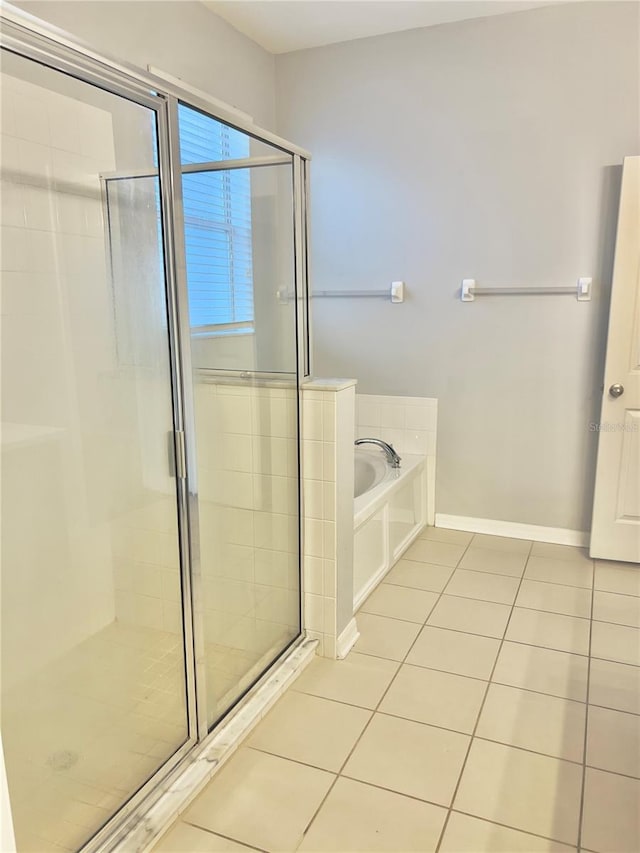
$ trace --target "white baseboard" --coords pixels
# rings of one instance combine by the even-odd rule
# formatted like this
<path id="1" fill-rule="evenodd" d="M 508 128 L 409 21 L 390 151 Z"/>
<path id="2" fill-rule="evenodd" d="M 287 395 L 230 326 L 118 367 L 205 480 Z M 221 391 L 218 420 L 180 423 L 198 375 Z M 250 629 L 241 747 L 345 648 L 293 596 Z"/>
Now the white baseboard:
<path id="1" fill-rule="evenodd" d="M 468 517 L 435 513 L 435 523 L 436 527 L 522 539 L 581 547 L 589 547 L 590 532 L 559 528 L 548 527 L 489 519 Z"/>
<path id="2" fill-rule="evenodd" d="M 353 617 L 337 639 L 336 646 L 336 655 L 338 659 L 344 659 L 348 654 L 360 636 L 357 626 L 355 617 Z"/>

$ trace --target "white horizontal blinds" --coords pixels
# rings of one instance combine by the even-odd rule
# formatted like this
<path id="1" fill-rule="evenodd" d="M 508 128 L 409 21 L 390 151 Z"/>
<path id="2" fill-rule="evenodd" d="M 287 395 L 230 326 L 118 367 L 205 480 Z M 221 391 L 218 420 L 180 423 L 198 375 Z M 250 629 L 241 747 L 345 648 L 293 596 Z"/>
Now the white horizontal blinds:
<path id="1" fill-rule="evenodd" d="M 185 240 L 190 319 L 191 327 L 205 332 L 213 326 L 241 325 L 224 331 L 231 332 L 241 330 L 253 324 L 253 290 L 250 169 L 230 170 L 183 174 L 183 197 L 185 228 Z M 185 164 L 245 158 L 249 156 L 249 138 L 241 132 L 185 106 L 179 105 L 181 163 Z"/>

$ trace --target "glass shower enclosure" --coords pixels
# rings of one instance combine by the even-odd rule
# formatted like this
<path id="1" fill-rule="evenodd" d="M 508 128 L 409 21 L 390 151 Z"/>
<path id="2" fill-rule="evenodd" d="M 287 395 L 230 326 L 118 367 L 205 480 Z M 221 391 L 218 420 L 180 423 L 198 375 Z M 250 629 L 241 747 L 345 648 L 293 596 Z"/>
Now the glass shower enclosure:
<path id="1" fill-rule="evenodd" d="M 18 851 L 99 850 L 120 827 L 301 636 L 299 422 L 299 385 L 306 372 L 305 155 L 282 140 L 212 113 L 205 99 L 167 88 L 138 73 L 62 43 L 15 20 L 3 21 L 1 66 L 2 320 L 2 742 Z"/>

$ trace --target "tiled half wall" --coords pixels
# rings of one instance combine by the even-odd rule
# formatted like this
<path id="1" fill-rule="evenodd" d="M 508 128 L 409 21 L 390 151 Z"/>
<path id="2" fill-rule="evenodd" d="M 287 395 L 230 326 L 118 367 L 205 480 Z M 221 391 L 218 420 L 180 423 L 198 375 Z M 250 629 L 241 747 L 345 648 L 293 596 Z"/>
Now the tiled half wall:
<path id="1" fill-rule="evenodd" d="M 418 454 L 427 456 L 427 516 L 429 524 L 433 524 L 434 511 L 437 399 L 426 398 L 364 395 L 356 394 L 356 381 L 352 379 L 316 379 L 305 384 L 302 391 L 302 429 L 303 447 L 302 460 L 304 528 L 303 571 L 305 624 L 308 635 L 319 641 L 318 654 L 332 658 L 339 657 L 347 634 L 353 631 L 353 555 L 354 513 L 353 500 L 354 440 L 358 437 L 376 437 L 393 444 L 399 453 Z"/>

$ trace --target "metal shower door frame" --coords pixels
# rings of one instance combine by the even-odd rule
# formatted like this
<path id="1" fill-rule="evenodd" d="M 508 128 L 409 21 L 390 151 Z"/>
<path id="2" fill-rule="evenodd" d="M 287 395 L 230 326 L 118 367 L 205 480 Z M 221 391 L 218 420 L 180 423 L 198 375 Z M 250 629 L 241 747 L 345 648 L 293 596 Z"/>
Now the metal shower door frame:
<path id="1" fill-rule="evenodd" d="M 182 204 L 182 177 L 179 150 L 178 103 L 195 108 L 291 155 L 293 168 L 294 244 L 294 273 L 298 403 L 298 453 L 300 473 L 301 423 L 300 386 L 310 375 L 309 331 L 310 325 L 307 279 L 308 199 L 308 152 L 234 114 L 226 114 L 204 98 L 125 64 L 100 55 L 88 47 L 12 6 L 0 6 L 0 47 L 152 110 L 156 119 L 161 216 L 176 468 L 176 484 L 186 685 L 187 740 L 82 848 L 83 853 L 107 853 L 123 840 L 144 811 L 160 797 L 168 784 L 187 764 L 215 731 L 208 730 L 198 515 L 198 498 L 195 421 Z M 287 646 L 230 713 L 234 713 L 255 693 L 279 659 L 304 640 L 302 555 L 304 551 L 300 475 L 298 497 L 300 636 Z"/>

